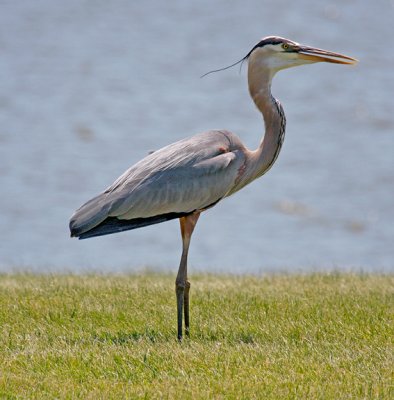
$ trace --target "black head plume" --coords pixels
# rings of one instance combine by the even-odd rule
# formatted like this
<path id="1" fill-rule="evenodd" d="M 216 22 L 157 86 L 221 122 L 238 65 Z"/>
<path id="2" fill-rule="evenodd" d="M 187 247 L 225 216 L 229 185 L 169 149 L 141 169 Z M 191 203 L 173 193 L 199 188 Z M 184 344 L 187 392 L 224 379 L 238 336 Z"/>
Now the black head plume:
<path id="1" fill-rule="evenodd" d="M 288 40 L 283 38 L 274 36 L 270 36 L 264 38 L 257 43 L 248 53 L 248 54 L 238 61 L 228 66 L 214 70 L 208 72 L 202 75 L 200 78 L 202 78 L 212 73 L 223 71 L 235 66 L 238 64 L 242 64 L 240 66 L 240 72 L 244 61 L 248 59 L 251 54 L 255 49 L 260 48 L 266 45 L 275 45 L 280 44 Z"/>
<path id="2" fill-rule="evenodd" d="M 212 70 L 206 73 L 199 77 L 202 78 L 212 73 L 218 72 L 229 69 L 230 68 L 235 66 L 240 63 L 241 63 L 240 68 L 240 72 L 244 61 L 248 58 L 251 52 L 244 57 L 238 61 L 228 66 L 214 70 Z"/>

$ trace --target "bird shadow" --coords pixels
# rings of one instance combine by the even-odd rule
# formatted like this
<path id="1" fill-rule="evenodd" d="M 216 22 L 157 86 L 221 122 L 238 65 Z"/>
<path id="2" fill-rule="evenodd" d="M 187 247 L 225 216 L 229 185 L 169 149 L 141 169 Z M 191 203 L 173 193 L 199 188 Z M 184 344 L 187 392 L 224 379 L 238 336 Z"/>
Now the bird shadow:
<path id="1" fill-rule="evenodd" d="M 106 332 L 94 333 L 90 336 L 92 341 L 98 343 L 111 345 L 122 346 L 144 342 L 154 343 L 173 342 L 178 342 L 174 334 L 164 335 L 162 332 L 151 329 L 147 329 L 143 331 L 135 331 L 127 332 L 121 331 L 115 332 Z M 183 341 L 184 344 L 199 341 L 214 343 L 221 343 L 226 342 L 251 345 L 256 344 L 256 339 L 252 333 L 240 333 L 237 335 L 231 335 L 228 337 L 225 335 L 217 335 L 212 332 L 202 335 L 196 334 L 193 338 L 193 334 L 190 338 L 185 337 Z"/>
<path id="2" fill-rule="evenodd" d="M 147 330 L 140 332 L 136 331 L 128 332 L 123 332 L 121 331 L 113 333 L 114 332 L 104 332 L 96 333 L 92 334 L 92 340 L 96 342 L 107 344 L 111 344 L 120 346 L 143 341 L 154 343 L 158 341 L 162 341 L 164 338 L 163 334 L 157 331 L 149 329 L 145 329 Z"/>

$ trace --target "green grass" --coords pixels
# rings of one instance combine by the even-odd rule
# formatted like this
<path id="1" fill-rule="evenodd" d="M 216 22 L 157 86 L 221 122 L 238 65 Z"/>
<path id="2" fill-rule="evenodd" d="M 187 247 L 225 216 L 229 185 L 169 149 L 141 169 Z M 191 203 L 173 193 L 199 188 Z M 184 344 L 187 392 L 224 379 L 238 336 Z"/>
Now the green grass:
<path id="1" fill-rule="evenodd" d="M 0 275 L 0 398 L 18 399 L 41 398 L 121 399 L 126 398 L 167 399 L 379 399 L 394 398 L 393 381 L 393 309 L 394 275 L 341 274 L 277 275 L 265 277 L 249 277 L 210 275 L 191 277 L 191 338 L 179 344 L 176 339 L 175 287 L 173 276 L 149 274 L 142 276 L 62 276 Z"/>

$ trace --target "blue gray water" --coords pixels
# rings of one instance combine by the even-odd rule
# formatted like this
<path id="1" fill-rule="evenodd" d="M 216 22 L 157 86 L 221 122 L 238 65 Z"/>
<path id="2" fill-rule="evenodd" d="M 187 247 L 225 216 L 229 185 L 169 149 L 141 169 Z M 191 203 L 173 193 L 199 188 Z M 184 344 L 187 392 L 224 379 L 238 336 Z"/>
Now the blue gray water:
<path id="1" fill-rule="evenodd" d="M 274 81 L 273 93 L 282 101 L 287 117 L 287 134 L 283 149 L 276 164 L 267 175 L 203 215 L 195 231 L 190 252 L 191 271 L 265 272 L 334 269 L 354 269 L 368 271 L 394 271 L 394 54 L 392 50 L 394 1 L 376 1 L 336 0 L 328 2 L 300 1 L 182 1 L 59 1 L 45 0 L 25 1 L 1 0 L 0 9 L 0 272 L 26 268 L 33 271 L 102 272 L 137 271 L 145 268 L 176 271 L 180 254 L 179 222 L 174 221 L 130 232 L 84 241 L 70 240 L 68 230 L 68 220 L 74 209 L 109 185 L 122 172 L 149 152 L 181 138 L 210 128 L 226 128 L 238 134 L 251 149 L 257 147 L 263 132 L 262 120 L 248 96 L 245 69 L 240 74 L 236 68 L 200 79 L 203 72 L 230 64 L 244 56 L 260 37 L 276 34 L 310 45 L 345 53 L 360 59 L 358 67 L 319 64 L 281 72 Z"/>

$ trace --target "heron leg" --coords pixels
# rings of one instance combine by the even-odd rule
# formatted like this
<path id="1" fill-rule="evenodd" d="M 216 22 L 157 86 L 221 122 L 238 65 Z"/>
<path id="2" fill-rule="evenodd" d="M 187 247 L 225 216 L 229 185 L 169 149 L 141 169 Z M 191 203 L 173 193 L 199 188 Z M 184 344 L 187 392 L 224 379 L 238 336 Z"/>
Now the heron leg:
<path id="1" fill-rule="evenodd" d="M 190 333 L 190 327 L 189 308 L 189 299 L 190 283 L 187 279 L 186 281 L 184 295 L 184 309 L 185 329 L 185 335 L 189 337 Z"/>
<path id="2" fill-rule="evenodd" d="M 198 211 L 194 213 L 180 218 L 180 223 L 183 246 L 180 264 L 175 284 L 176 288 L 177 306 L 177 334 L 178 340 L 182 340 L 183 333 L 182 332 L 182 321 L 183 313 L 184 311 L 185 323 L 185 331 L 186 335 L 189 335 L 189 299 L 190 283 L 187 276 L 187 260 L 190 241 L 192 234 L 200 214 Z"/>

